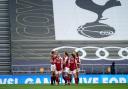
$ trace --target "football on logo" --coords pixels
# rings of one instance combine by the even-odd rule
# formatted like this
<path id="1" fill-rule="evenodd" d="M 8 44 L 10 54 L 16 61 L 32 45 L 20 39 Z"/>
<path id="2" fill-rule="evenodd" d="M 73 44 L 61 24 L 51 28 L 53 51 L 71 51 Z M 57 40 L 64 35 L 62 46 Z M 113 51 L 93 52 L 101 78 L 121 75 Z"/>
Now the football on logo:
<path id="1" fill-rule="evenodd" d="M 98 23 L 94 24 L 93 22 L 93 24 L 89 23 L 90 24 L 83 25 L 79 27 L 78 28 L 77 30 L 79 34 L 80 34 L 87 37 L 92 38 L 102 38 L 110 36 L 114 34 L 115 32 L 114 28 L 102 23 Z"/>

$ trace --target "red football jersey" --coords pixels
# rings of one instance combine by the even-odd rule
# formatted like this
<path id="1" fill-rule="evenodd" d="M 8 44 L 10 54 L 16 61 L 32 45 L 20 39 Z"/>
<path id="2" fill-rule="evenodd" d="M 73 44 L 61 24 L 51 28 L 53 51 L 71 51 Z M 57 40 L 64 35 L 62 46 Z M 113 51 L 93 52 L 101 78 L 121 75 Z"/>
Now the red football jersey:
<path id="1" fill-rule="evenodd" d="M 68 60 L 69 62 L 69 57 L 68 56 L 64 56 L 63 59 L 63 67 L 69 67 L 69 65 Z"/>
<path id="2" fill-rule="evenodd" d="M 56 69 L 58 71 L 60 71 L 62 68 L 61 69 L 62 63 L 61 57 L 58 56 L 55 61 Z"/>
<path id="3" fill-rule="evenodd" d="M 64 70 L 66 65 L 65 64 L 65 57 L 63 57 L 63 68 Z"/>
<path id="4" fill-rule="evenodd" d="M 78 69 L 80 66 L 80 58 L 78 57 L 76 57 L 77 65 Z"/>
<path id="5" fill-rule="evenodd" d="M 55 55 L 51 55 L 51 64 L 55 64 L 55 61 L 57 56 Z"/>
<path id="6" fill-rule="evenodd" d="M 72 56 L 69 61 L 69 67 L 71 71 L 72 71 L 78 67 L 75 65 L 77 65 L 76 60 L 76 58 L 75 60 Z"/>

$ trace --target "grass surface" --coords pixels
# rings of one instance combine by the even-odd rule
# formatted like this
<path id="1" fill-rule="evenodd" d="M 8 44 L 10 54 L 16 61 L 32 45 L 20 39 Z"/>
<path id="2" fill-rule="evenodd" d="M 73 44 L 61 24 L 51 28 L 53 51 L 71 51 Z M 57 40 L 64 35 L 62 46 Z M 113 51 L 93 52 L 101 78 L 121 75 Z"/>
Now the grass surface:
<path id="1" fill-rule="evenodd" d="M 58 85 L 60 86 L 53 85 L 55 86 L 47 85 L 0 85 L 0 89 L 128 89 L 128 84 L 81 84 L 77 86 L 75 85 L 69 85 L 71 86 L 65 85 L 67 86 L 63 85 Z"/>

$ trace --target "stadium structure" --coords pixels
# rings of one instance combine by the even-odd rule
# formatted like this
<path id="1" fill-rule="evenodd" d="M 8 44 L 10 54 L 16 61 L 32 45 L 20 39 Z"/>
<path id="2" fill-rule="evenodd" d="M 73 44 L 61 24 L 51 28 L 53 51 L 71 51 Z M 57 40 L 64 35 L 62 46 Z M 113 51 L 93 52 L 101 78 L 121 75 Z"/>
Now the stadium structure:
<path id="1" fill-rule="evenodd" d="M 50 84 L 50 77 L 51 73 L 50 68 L 50 54 L 51 50 L 55 50 L 59 52 L 62 57 L 64 51 L 71 53 L 75 50 L 75 51 L 79 52 L 80 56 L 81 63 L 80 68 L 80 77 L 79 84 L 91 84 L 95 83 L 99 84 L 106 83 L 121 83 L 128 84 L 128 38 L 127 34 L 128 34 L 127 28 L 128 22 L 127 16 L 128 10 L 127 12 L 128 4 L 127 6 L 128 1 L 124 0 L 102 0 L 104 1 L 96 0 L 37 0 L 0 0 L 0 84 L 45 84 Z M 61 83 L 64 83 L 63 79 L 59 79 Z M 80 85 L 84 88 L 84 85 Z M 126 87 L 125 85 L 120 86 Z M 43 85 L 46 87 L 48 85 Z M 93 89 L 92 87 L 88 89 Z M 3 86 L 1 89 L 3 89 L 4 85 Z M 74 83 L 74 81 L 71 82 Z"/>

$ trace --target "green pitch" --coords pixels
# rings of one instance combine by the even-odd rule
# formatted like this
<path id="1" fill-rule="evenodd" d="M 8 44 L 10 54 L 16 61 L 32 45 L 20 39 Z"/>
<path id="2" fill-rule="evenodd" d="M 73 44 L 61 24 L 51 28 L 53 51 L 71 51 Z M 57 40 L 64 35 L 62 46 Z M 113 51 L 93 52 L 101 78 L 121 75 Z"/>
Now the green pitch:
<path id="1" fill-rule="evenodd" d="M 47 85 L 0 85 L 0 89 L 128 89 L 128 84 L 81 84 L 77 86 L 75 85 L 69 85 L 71 86 L 65 85 L 67 86 L 63 85 L 58 85 L 60 86 L 53 85 L 55 86 Z"/>

